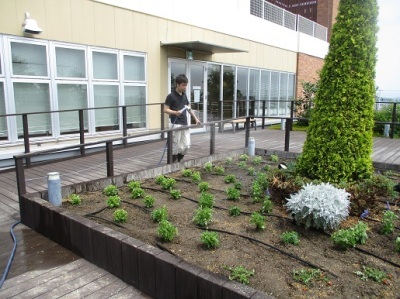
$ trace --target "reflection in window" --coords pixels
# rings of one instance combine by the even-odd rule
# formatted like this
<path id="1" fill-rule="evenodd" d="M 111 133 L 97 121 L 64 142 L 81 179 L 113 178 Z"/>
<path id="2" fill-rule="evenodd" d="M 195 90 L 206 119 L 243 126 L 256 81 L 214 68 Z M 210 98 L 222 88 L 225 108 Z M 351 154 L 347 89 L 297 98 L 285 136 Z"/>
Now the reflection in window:
<path id="1" fill-rule="evenodd" d="M 12 63 L 12 67 L 13 75 L 36 76 L 48 76 L 47 71 L 47 66 L 46 47 L 41 45 L 37 45 L 24 43 L 11 42 Z"/>
<path id="2" fill-rule="evenodd" d="M 279 73 L 277 72 L 271 72 L 271 85 L 270 104 L 270 116 L 277 116 L 278 114 L 278 110 L 279 90 Z"/>
<path id="3" fill-rule="evenodd" d="M 110 53 L 96 52 L 94 50 L 93 55 L 93 73 L 94 79 L 104 79 L 117 80 L 118 78 L 117 55 L 115 54 Z"/>
<path id="4" fill-rule="evenodd" d="M 127 107 L 127 122 L 128 128 L 139 128 L 146 127 L 146 105 L 145 107 L 146 99 L 146 92 L 144 86 L 125 86 L 124 90 L 125 94 L 125 105 L 140 105 L 138 106 Z"/>
<path id="5" fill-rule="evenodd" d="M 118 89 L 118 85 L 94 85 L 94 105 L 96 108 L 100 107 L 104 107 L 117 106 L 119 97 Z M 110 108 L 106 109 L 95 109 L 95 124 L 96 132 L 100 131 L 117 130 L 119 129 L 118 120 L 118 108 Z"/>
<path id="6" fill-rule="evenodd" d="M 85 50 L 79 50 L 66 48 L 56 47 L 56 61 L 57 75 L 58 77 L 77 78 L 86 78 L 85 57 Z"/>
<path id="7" fill-rule="evenodd" d="M 269 103 L 270 83 L 270 71 L 266 71 L 262 70 L 261 73 L 261 82 L 260 99 L 262 104 L 264 104 L 265 110 L 265 115 L 268 116 L 269 107 Z M 257 115 L 260 115 L 258 116 L 263 115 L 263 111 L 261 110 L 260 109 L 260 114 Z"/>
<path id="8" fill-rule="evenodd" d="M 223 118 L 226 119 L 230 119 L 234 117 L 234 111 L 233 109 L 234 105 L 234 101 L 235 79 L 235 68 L 232 66 L 223 66 Z"/>
<path id="9" fill-rule="evenodd" d="M 86 84 L 57 84 L 58 98 L 58 110 L 83 109 L 87 108 L 87 88 Z M 60 130 L 60 134 L 75 133 L 79 132 L 79 111 L 72 111 L 70 112 L 59 112 Z M 88 128 L 88 114 L 87 110 L 84 110 L 84 126 L 86 132 Z"/>
<path id="10" fill-rule="evenodd" d="M 247 104 L 248 104 L 247 100 L 248 86 L 247 87 L 248 79 L 248 69 L 242 68 L 238 68 L 237 71 L 237 102 L 236 113 L 236 117 L 246 116 L 247 114 Z"/>
<path id="11" fill-rule="evenodd" d="M 7 125 L 7 121 L 6 117 L 0 117 L 0 140 L 8 139 Z M 4 82 L 0 82 L 0 115 L 4 115 L 6 114 L 5 107 L 4 85 L 3 83 Z"/>
<path id="12" fill-rule="evenodd" d="M 145 81 L 145 74 L 144 57 L 132 56 L 128 55 L 124 55 L 124 80 L 127 81 Z"/>
<path id="13" fill-rule="evenodd" d="M 286 73 L 280 73 L 280 85 L 279 104 L 279 115 L 286 115 L 288 111 L 288 106 L 290 105 L 287 101 L 287 90 L 288 78 L 288 74 Z"/>
<path id="14" fill-rule="evenodd" d="M 221 65 L 211 64 L 208 67 L 207 89 L 208 91 L 208 100 L 207 113 L 208 121 L 212 121 L 221 120 L 220 90 L 221 92 Z"/>
<path id="15" fill-rule="evenodd" d="M 14 91 L 15 105 L 16 113 L 42 112 L 50 111 L 49 88 L 49 84 L 45 83 L 13 83 Z M 29 133 L 30 136 L 47 136 L 52 135 L 51 122 L 51 115 L 46 113 L 44 114 L 38 114 L 28 115 Z M 23 133 L 22 116 L 17 116 L 17 126 L 18 136 L 21 137 Z"/>
<path id="16" fill-rule="evenodd" d="M 249 91 L 249 95 L 250 107 L 249 114 L 252 115 L 256 115 L 258 114 L 260 110 L 259 93 L 259 80 L 260 74 L 259 70 L 250 69 Z"/>

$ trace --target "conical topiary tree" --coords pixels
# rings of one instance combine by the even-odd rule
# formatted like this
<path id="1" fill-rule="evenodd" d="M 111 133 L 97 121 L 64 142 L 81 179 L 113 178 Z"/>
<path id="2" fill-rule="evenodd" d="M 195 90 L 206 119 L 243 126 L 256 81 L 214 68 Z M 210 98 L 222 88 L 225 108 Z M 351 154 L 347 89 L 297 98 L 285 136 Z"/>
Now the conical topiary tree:
<path id="1" fill-rule="evenodd" d="M 341 0 L 335 25 L 333 27 L 329 51 L 320 74 L 319 87 L 314 100 L 314 108 L 302 154 L 297 162 L 297 170 L 302 174 L 308 177 L 328 182 L 353 181 L 371 176 L 373 170 L 371 157 L 372 149 L 373 108 L 375 92 L 375 86 L 374 82 L 376 59 L 377 21 L 378 11 L 377 0 Z"/>

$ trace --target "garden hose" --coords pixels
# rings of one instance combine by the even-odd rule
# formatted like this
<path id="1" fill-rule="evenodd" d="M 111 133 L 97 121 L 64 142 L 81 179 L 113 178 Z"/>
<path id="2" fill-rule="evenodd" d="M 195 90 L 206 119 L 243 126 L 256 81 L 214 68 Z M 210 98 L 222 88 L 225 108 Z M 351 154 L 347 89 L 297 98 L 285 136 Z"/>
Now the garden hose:
<path id="1" fill-rule="evenodd" d="M 9 259 L 4 272 L 1 280 L 0 281 L 0 289 L 1 289 L 3 285 L 11 267 L 12 262 L 14 258 L 17 246 L 17 241 L 14 233 L 13 230 L 14 229 L 16 225 L 17 225 L 22 222 L 20 221 L 18 221 L 11 226 L 10 233 L 12 237 L 14 243 L 12 251 Z"/>

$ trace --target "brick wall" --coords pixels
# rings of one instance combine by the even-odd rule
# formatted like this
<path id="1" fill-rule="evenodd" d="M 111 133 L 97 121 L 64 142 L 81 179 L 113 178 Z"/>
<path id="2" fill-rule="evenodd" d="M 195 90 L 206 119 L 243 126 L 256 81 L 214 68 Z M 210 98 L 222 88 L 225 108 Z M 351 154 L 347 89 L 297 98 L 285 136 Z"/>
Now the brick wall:
<path id="1" fill-rule="evenodd" d="M 326 0 L 322 1 L 318 1 L 317 14 L 317 23 L 328 28 L 328 41 L 330 40 L 332 27 L 336 20 L 336 18 L 338 11 L 339 1 L 341 0 Z"/>
<path id="2" fill-rule="evenodd" d="M 319 71 L 321 70 L 324 63 L 324 59 L 319 58 L 308 55 L 302 53 L 298 53 L 297 70 L 297 79 L 296 94 L 296 98 L 302 95 L 302 91 L 301 82 L 315 82 L 319 80 Z"/>

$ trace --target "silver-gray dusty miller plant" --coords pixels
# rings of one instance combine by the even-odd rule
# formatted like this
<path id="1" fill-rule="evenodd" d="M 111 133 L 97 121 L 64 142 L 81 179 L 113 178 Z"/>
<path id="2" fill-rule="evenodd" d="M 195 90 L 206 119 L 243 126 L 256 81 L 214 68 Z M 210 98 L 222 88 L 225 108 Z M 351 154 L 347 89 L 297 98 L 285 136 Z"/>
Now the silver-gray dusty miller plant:
<path id="1" fill-rule="evenodd" d="M 313 227 L 319 229 L 335 229 L 349 214 L 350 194 L 343 189 L 339 189 L 328 183 L 323 183 L 316 185 L 312 184 L 307 184 L 297 193 L 290 196 L 286 205 L 287 210 L 293 215 L 297 224 L 303 224 L 306 228 Z"/>

